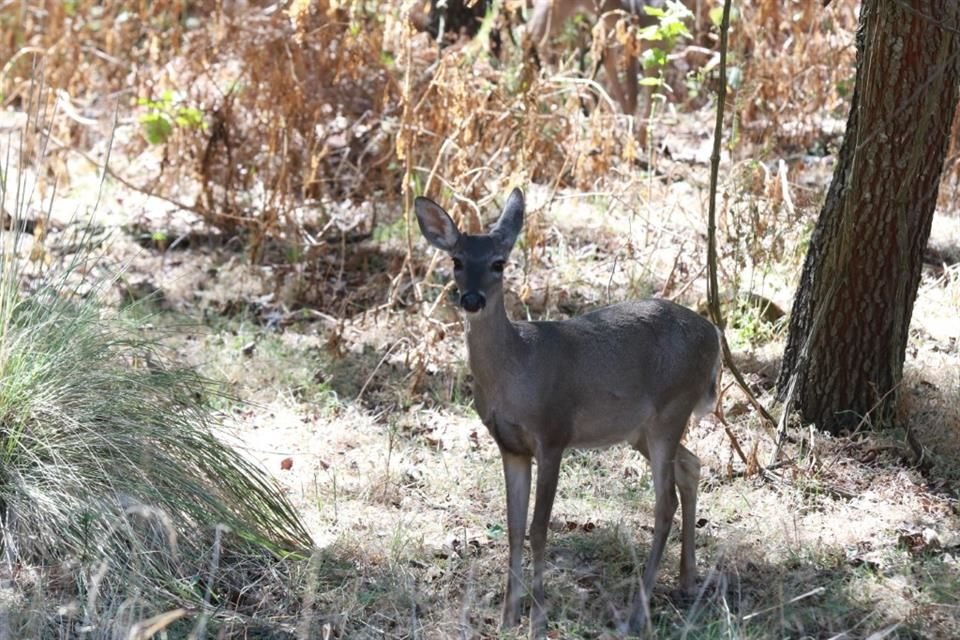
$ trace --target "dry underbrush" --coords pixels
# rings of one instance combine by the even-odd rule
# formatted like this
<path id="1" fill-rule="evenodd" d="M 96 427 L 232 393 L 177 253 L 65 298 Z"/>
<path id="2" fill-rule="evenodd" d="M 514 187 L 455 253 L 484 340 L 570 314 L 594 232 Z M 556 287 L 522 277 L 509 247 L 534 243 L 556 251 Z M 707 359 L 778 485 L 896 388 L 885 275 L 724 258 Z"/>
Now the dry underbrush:
<path id="1" fill-rule="evenodd" d="M 603 99 L 589 117 L 582 114 L 583 81 L 554 66 L 539 72 L 518 48 L 521 27 L 500 19 L 501 60 L 488 55 L 484 38 L 438 50 L 426 34 L 414 32 L 407 17 L 416 2 L 390 3 L 318 0 L 294 2 L 284 9 L 272 4 L 74 2 L 21 3 L 0 17 L 0 59 L 9 59 L 0 82 L 3 99 L 8 106 L 24 106 L 30 80 L 42 75 L 48 101 L 59 100 L 61 113 L 52 126 L 62 154 L 93 149 L 116 110 L 120 119 L 165 120 L 163 138 L 153 151 L 141 136 L 126 141 L 121 154 L 132 159 L 152 151 L 158 161 L 116 169 L 129 182 L 188 207 L 225 232 L 245 231 L 251 256 L 258 260 L 269 238 L 293 247 L 286 259 L 308 262 L 327 249 L 313 241 L 318 236 L 367 237 L 377 223 L 407 208 L 414 193 L 448 194 L 454 213 L 476 223 L 476 205 L 511 184 L 535 183 L 605 190 L 609 179 L 630 174 L 641 150 L 631 134 L 639 125 L 614 112 Z M 837 1 L 824 10 L 817 1 L 749 0 L 739 4 L 731 39 L 734 153 L 822 153 L 837 137 L 853 72 L 854 3 Z M 701 105 L 715 83 L 707 49 L 689 50 L 683 43 L 665 77 L 676 89 L 672 100 L 680 109 Z M 691 42 L 716 47 L 709 14 L 720 2 L 691 2 L 701 16 Z M 343 201 L 370 203 L 361 213 L 335 205 Z M 675 123 L 654 121 L 654 138 Z"/>

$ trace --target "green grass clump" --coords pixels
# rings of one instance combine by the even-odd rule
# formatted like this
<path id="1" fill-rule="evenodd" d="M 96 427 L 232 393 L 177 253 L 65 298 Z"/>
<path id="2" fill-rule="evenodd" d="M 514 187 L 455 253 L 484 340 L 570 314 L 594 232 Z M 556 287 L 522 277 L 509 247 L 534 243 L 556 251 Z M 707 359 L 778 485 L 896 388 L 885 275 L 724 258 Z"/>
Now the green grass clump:
<path id="1" fill-rule="evenodd" d="M 219 392 L 217 386 L 192 370 L 167 364 L 144 319 L 117 314 L 67 283 L 81 276 L 78 269 L 29 275 L 16 231 L 0 231 L 0 555 L 0 625 L 14 637 L 45 637 L 82 627 L 87 637 L 124 637 L 139 622 L 182 606 L 181 624 L 203 625 L 232 614 L 290 615 L 288 575 L 299 563 L 285 560 L 305 556 L 312 542 L 295 511 L 268 474 L 215 437 L 216 417 L 207 400 Z"/>

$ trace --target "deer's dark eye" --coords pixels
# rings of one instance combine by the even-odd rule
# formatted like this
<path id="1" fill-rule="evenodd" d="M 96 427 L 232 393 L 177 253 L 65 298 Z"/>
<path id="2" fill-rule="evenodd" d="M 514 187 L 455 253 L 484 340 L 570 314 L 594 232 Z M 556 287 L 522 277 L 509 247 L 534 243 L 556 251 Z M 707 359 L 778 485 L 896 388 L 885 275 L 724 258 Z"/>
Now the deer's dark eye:
<path id="1" fill-rule="evenodd" d="M 453 258 L 453 262 L 454 270 L 456 271 L 460 271 L 463 269 L 463 265 L 462 261 L 458 258 Z"/>
<path id="2" fill-rule="evenodd" d="M 495 260 L 491 266 L 491 270 L 496 273 L 502 273 L 504 269 L 505 265 L 505 260 Z"/>

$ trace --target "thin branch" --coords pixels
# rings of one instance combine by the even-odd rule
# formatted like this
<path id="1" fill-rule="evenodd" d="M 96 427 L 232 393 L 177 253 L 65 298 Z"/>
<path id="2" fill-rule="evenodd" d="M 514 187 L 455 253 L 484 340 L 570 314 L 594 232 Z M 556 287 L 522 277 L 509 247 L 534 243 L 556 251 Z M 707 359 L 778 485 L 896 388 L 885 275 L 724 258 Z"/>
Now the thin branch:
<path id="1" fill-rule="evenodd" d="M 63 142 L 51 135 L 50 140 L 59 148 L 76 154 L 99 169 L 103 171 L 103 175 L 108 175 L 127 188 L 147 196 L 156 198 L 169 203 L 182 210 L 190 211 L 202 215 L 206 213 L 202 208 L 179 201 L 156 192 L 151 189 L 134 184 L 112 169 L 106 162 L 102 164 L 85 152 Z M 221 213 L 222 217 L 242 218 Z M 101 175 L 101 189 L 103 180 Z"/>
<path id="2" fill-rule="evenodd" d="M 717 189 L 726 89 L 726 61 L 731 0 L 725 0 L 720 27 L 719 85 L 718 89 L 713 148 L 711 156 L 708 222 L 708 306 L 712 320 L 720 329 L 720 341 L 724 363 L 754 409 L 763 419 L 764 425 L 771 433 L 776 422 L 751 391 L 734 361 L 723 330 L 725 325 L 720 306 L 717 272 L 716 229 L 716 209 Z"/>

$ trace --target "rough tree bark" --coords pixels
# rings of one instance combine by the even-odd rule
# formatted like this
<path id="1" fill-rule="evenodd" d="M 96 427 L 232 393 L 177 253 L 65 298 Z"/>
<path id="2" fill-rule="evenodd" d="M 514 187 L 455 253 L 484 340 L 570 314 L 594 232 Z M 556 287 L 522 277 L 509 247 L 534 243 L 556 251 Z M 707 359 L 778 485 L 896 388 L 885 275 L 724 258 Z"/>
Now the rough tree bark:
<path id="1" fill-rule="evenodd" d="M 777 385 L 780 400 L 785 398 L 792 376 L 796 375 L 794 403 L 802 418 L 834 433 L 857 427 L 866 415 L 874 426 L 890 425 L 902 376 L 909 324 L 921 275 L 922 253 L 929 235 L 953 115 L 957 107 L 960 78 L 960 2 L 956 0 L 863 0 L 858 28 L 856 83 L 845 135 L 830 188 L 813 233 L 794 302 L 787 343 Z M 807 345 L 807 358 L 800 356 Z"/>

